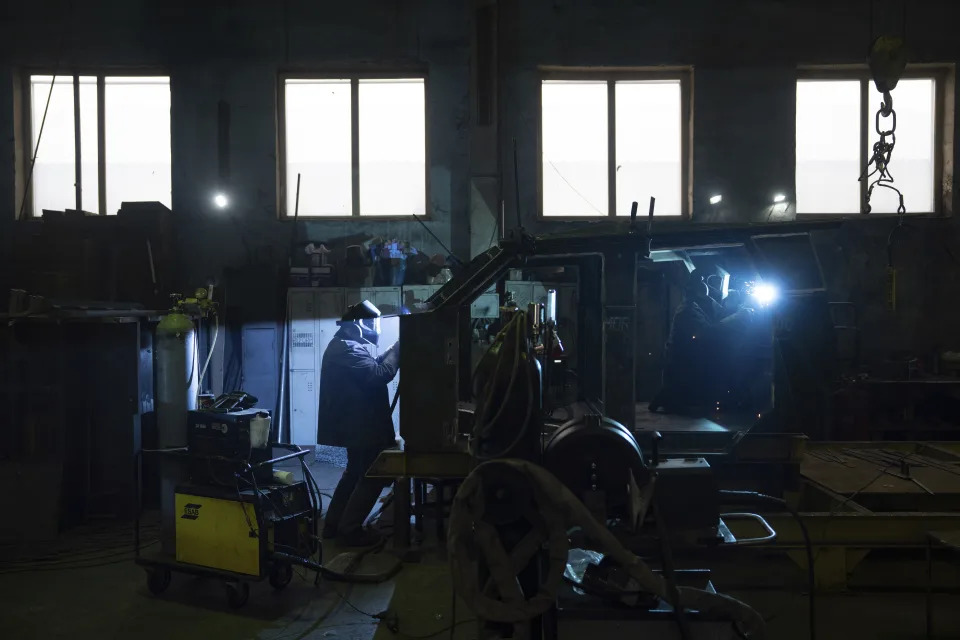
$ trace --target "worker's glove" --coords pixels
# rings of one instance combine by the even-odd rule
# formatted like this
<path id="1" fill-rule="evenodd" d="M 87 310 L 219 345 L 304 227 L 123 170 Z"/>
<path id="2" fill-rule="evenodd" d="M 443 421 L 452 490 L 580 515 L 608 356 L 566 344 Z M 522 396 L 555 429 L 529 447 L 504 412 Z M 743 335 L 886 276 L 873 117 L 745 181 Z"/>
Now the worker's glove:
<path id="1" fill-rule="evenodd" d="M 396 342 L 386 350 L 383 355 L 383 363 L 395 366 L 399 366 L 399 342 Z"/>

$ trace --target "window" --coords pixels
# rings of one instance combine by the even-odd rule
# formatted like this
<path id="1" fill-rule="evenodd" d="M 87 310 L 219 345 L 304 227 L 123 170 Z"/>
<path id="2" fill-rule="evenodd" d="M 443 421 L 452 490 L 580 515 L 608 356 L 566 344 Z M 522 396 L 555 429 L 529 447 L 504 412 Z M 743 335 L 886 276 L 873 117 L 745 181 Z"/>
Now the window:
<path id="1" fill-rule="evenodd" d="M 568 217 L 629 215 L 633 200 L 641 204 L 640 215 L 646 214 L 649 197 L 656 197 L 656 215 L 686 215 L 686 108 L 686 84 L 681 76 L 617 74 L 616 78 L 574 77 L 561 72 L 541 83 L 541 204 L 543 217 Z"/>
<path id="2" fill-rule="evenodd" d="M 425 112 L 425 79 L 421 77 L 336 77 L 324 78 L 284 77 L 280 95 L 281 133 L 280 174 L 282 215 L 310 217 L 339 216 L 396 216 L 423 215 L 427 214 Z M 296 200 L 298 173 L 301 177 L 298 209 Z"/>
<path id="3" fill-rule="evenodd" d="M 813 213 L 860 214 L 869 181 L 858 180 L 873 152 L 873 144 L 879 140 L 875 120 L 882 99 L 867 73 L 853 75 L 802 79 L 797 82 L 796 147 L 796 205 L 798 214 Z M 895 187 L 903 193 L 907 212 L 937 212 L 940 152 L 936 141 L 939 81 L 935 75 L 911 75 L 901 80 L 892 94 L 897 118 L 896 143 L 890 165 Z M 896 213 L 899 203 L 896 193 L 888 189 L 878 188 L 873 191 L 870 203 L 872 213 Z"/>
<path id="4" fill-rule="evenodd" d="M 27 176 L 36 151 L 36 159 L 28 186 L 27 201 L 32 215 L 39 216 L 44 209 L 61 210 L 79 208 L 88 212 L 115 214 L 123 201 L 157 201 L 171 207 L 170 79 L 164 76 L 121 76 L 87 75 L 64 76 L 30 75 L 29 80 L 27 120 L 29 147 L 24 168 Z"/>

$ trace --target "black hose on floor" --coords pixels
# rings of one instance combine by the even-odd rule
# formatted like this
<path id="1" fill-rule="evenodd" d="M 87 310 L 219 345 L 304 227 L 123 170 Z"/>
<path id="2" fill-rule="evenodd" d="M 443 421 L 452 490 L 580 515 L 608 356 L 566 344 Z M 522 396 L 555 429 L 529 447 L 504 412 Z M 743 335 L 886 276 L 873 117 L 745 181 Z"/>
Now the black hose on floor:
<path id="1" fill-rule="evenodd" d="M 749 491 L 742 491 L 720 490 L 721 499 L 727 498 L 730 503 L 749 505 L 773 505 L 787 510 L 797 522 L 804 539 L 807 561 L 808 601 L 808 614 L 809 636 L 810 640 L 816 640 L 816 617 L 814 560 L 812 544 L 806 525 L 799 513 L 784 500 L 770 495 Z"/>

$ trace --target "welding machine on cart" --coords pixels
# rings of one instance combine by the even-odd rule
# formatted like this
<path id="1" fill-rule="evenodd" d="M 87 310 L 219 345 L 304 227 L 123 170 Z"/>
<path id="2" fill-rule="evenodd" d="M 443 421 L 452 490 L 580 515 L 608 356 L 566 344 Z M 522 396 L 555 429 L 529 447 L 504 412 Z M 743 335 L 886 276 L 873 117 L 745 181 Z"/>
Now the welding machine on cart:
<path id="1" fill-rule="evenodd" d="M 316 519 L 321 510 L 319 490 L 304 462 L 307 451 L 295 445 L 269 443 L 269 413 L 252 408 L 234 410 L 213 409 L 188 412 L 187 448 L 159 450 L 159 454 L 178 461 L 182 476 L 174 490 L 175 512 L 175 554 L 141 554 L 138 520 L 136 540 L 136 562 L 148 570 L 147 586 L 153 594 L 159 594 L 169 586 L 173 572 L 220 578 L 225 582 L 228 603 L 234 608 L 245 604 L 249 596 L 249 582 L 266 578 L 277 591 L 287 586 L 292 578 L 294 563 L 315 569 L 320 563 L 311 559 L 319 550 Z M 300 459 L 303 481 L 291 482 L 289 474 L 273 474 L 273 464 L 295 458 Z M 275 449 L 286 449 L 285 454 L 274 457 Z"/>

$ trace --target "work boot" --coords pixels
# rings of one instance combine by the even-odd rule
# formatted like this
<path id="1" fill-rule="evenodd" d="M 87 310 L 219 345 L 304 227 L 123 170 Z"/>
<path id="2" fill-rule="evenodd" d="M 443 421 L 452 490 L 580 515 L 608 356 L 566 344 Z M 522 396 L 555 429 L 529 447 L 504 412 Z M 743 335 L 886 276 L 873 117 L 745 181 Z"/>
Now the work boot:
<path id="1" fill-rule="evenodd" d="M 361 528 L 351 532 L 341 534 L 338 539 L 339 546 L 349 548 L 361 548 L 378 546 L 384 542 L 384 537 L 376 530 L 369 528 Z"/>

